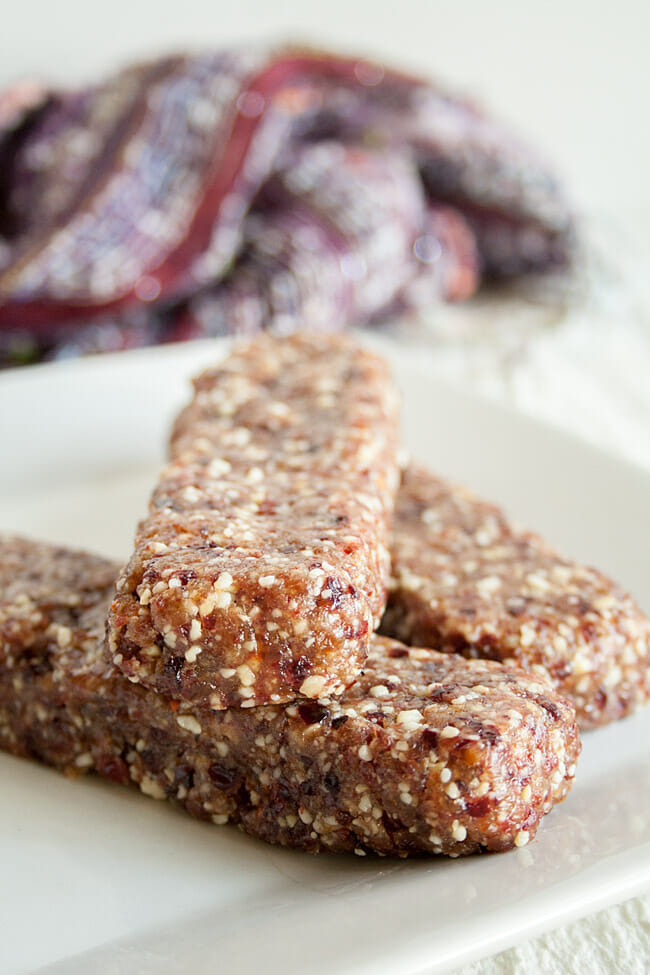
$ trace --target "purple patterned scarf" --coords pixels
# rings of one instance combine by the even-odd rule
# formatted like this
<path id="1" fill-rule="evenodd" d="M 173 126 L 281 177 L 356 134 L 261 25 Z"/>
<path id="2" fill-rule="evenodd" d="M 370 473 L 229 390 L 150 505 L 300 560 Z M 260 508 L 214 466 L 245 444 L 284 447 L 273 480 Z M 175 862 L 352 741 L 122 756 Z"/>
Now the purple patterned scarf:
<path id="1" fill-rule="evenodd" d="M 171 57 L 126 69 L 97 87 L 59 93 L 24 84 L 0 94 L 0 366 L 203 336 L 271 330 L 286 334 L 298 327 L 330 330 L 371 322 L 435 301 L 469 298 L 484 278 L 509 276 L 567 263 L 572 234 L 570 213 L 555 179 L 528 147 L 472 104 L 423 81 L 365 61 L 305 50 L 294 49 Z"/>

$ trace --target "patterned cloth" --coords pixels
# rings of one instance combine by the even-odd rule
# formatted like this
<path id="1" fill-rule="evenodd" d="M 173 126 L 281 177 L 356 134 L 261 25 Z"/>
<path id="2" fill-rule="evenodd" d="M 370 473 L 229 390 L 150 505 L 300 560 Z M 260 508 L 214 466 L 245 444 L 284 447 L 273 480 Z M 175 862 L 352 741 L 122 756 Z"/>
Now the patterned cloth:
<path id="1" fill-rule="evenodd" d="M 283 335 L 298 327 L 327 330 L 371 322 L 438 301 L 472 296 L 483 276 L 504 277 L 565 264 L 572 238 L 570 213 L 554 177 L 529 148 L 472 104 L 423 81 L 361 60 L 302 50 L 230 52 L 170 57 L 128 68 L 98 86 L 60 93 L 27 82 L 0 94 L 0 365 L 205 336 L 271 329 Z"/>

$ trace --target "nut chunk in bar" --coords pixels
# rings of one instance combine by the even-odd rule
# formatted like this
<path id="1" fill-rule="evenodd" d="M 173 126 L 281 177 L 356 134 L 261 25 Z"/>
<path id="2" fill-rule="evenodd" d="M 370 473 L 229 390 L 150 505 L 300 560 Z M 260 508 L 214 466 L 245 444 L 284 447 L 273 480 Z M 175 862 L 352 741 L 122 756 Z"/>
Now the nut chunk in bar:
<path id="1" fill-rule="evenodd" d="M 0 746 L 14 754 L 38 759 L 68 773 L 92 770 L 115 782 L 134 783 L 149 797 L 174 799 L 192 814 L 219 824 L 230 822 L 265 841 L 306 850 L 393 854 L 449 853 L 455 855 L 524 845 L 534 834 L 544 814 L 565 796 L 572 782 L 580 746 L 572 706 L 554 693 L 547 679 L 498 664 L 408 647 L 374 635 L 364 673 L 340 698 L 300 699 L 287 704 L 213 711 L 170 700 L 128 680 L 102 656 L 104 615 L 109 599 L 106 582 L 117 568 L 85 555 L 9 540 L 0 545 L 0 560 L 12 560 L 10 589 L 0 601 Z M 97 580 L 95 595 L 88 587 Z"/>
<path id="2" fill-rule="evenodd" d="M 391 541 L 392 583 L 382 632 L 416 646 L 422 644 L 439 650 L 514 663 L 530 671 L 548 672 L 557 690 L 574 703 L 581 728 L 595 727 L 623 717 L 647 701 L 650 695 L 650 623 L 629 595 L 599 571 L 564 558 L 537 535 L 513 528 L 499 508 L 483 501 L 464 488 L 454 486 L 416 466 L 405 472 L 397 502 Z"/>
<path id="3" fill-rule="evenodd" d="M 108 622 L 109 650 L 116 665 L 131 679 L 164 694 L 217 709 L 286 701 L 300 694 L 313 698 L 342 691 L 361 670 L 384 606 L 389 572 L 388 526 L 397 487 L 397 397 L 385 362 L 347 338 L 303 335 L 288 339 L 264 337 L 234 351 L 221 365 L 202 374 L 195 382 L 195 398 L 177 420 L 171 440 L 171 463 L 164 469 L 152 497 L 149 514 L 137 531 L 134 553 L 119 578 Z"/>

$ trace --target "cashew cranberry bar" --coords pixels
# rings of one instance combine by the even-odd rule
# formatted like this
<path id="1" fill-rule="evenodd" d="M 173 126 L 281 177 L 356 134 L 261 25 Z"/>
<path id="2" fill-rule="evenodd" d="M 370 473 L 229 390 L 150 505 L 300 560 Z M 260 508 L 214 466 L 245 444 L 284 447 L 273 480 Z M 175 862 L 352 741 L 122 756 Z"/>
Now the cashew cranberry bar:
<path id="1" fill-rule="evenodd" d="M 130 678 L 159 692 L 214 709 L 284 702 L 299 694 L 312 698 L 341 691 L 360 673 L 385 604 L 389 569 L 388 526 L 398 482 L 397 449 L 398 434 L 397 397 L 385 362 L 352 340 L 322 334 L 278 339 L 267 335 L 234 351 L 223 363 L 196 379 L 194 399 L 177 420 L 171 442 L 171 459 L 153 493 L 149 513 L 137 531 L 134 553 L 119 578 L 107 628 L 112 661 Z"/>
<path id="2" fill-rule="evenodd" d="M 98 557 L 15 538 L 0 539 L 0 747 L 16 755 L 37 759 L 67 773 L 95 772 L 115 782 L 136 784 L 149 797 L 174 799 L 191 814 L 221 824 L 229 821 L 262 840 L 310 851 L 331 851 L 399 855 L 441 853 L 455 855 L 524 845 L 534 834 L 542 818 L 570 789 L 580 746 L 572 707 L 555 693 L 545 678 L 496 663 L 406 647 L 393 640 L 374 636 L 364 672 L 341 697 L 300 698 L 288 704 L 214 711 L 165 697 L 126 678 L 105 656 L 104 623 L 117 566 Z"/>
<path id="3" fill-rule="evenodd" d="M 420 467 L 406 469 L 398 496 L 391 540 L 392 578 L 388 607 L 380 630 L 407 643 L 518 665 L 535 673 L 548 673 L 559 693 L 573 701 L 581 728 L 591 728 L 626 716 L 650 697 L 650 623 L 629 595 L 599 571 L 563 557 L 537 535 L 514 528 L 499 508 L 483 501 L 464 488 L 451 484 Z"/>

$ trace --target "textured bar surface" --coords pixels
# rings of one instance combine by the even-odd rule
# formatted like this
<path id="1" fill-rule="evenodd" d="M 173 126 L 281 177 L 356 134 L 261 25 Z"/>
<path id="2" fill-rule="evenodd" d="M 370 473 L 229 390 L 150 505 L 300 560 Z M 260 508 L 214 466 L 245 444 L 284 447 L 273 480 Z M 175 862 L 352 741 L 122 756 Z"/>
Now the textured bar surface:
<path id="1" fill-rule="evenodd" d="M 0 747 L 15 754 L 40 760 L 69 773 L 94 771 L 116 782 L 133 783 L 152 798 L 174 798 L 192 814 L 221 824 L 230 821 L 266 841 L 316 852 L 321 850 L 392 854 L 446 853 L 457 854 L 522 846 L 533 836 L 543 815 L 569 791 L 580 747 L 572 707 L 553 692 L 547 681 L 503 665 L 405 647 L 392 640 L 375 637 L 364 674 L 341 698 L 213 712 L 172 701 L 129 681 L 103 655 L 103 623 L 116 566 L 92 556 L 10 538 L 0 541 Z"/>
<path id="2" fill-rule="evenodd" d="M 406 470 L 398 497 L 391 543 L 393 574 L 388 606 L 381 631 L 408 643 L 476 657 L 496 659 L 549 674 L 559 692 L 573 701 L 581 727 L 590 728 L 621 718 L 646 702 L 650 694 L 650 623 L 629 595 L 599 571 L 562 557 L 537 535 L 513 528 L 500 509 L 477 498 L 474 494 L 416 467 Z"/>
<path id="3" fill-rule="evenodd" d="M 172 458 L 153 494 L 149 515 L 137 532 L 134 554 L 120 577 L 109 619 L 109 643 L 114 662 L 130 677 L 161 692 L 216 709 L 290 700 L 298 693 L 311 698 L 343 690 L 361 670 L 385 604 L 389 568 L 388 525 L 397 485 L 397 397 L 385 362 L 353 341 L 339 337 L 301 335 L 287 339 L 264 337 L 232 353 L 225 362 L 196 379 L 194 400 L 178 419 L 172 438 Z"/>

